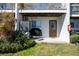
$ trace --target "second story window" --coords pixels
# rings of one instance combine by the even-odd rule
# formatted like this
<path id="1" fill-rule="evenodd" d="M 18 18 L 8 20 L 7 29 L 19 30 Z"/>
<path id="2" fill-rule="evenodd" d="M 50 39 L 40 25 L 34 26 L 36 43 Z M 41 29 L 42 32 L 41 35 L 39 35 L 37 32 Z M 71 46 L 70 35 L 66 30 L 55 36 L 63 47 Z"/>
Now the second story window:
<path id="1" fill-rule="evenodd" d="M 72 11 L 79 11 L 79 6 L 74 6 L 73 8 L 72 6 Z"/>
<path id="2" fill-rule="evenodd" d="M 6 9 L 6 3 L 0 3 L 0 9 Z"/>
<path id="3" fill-rule="evenodd" d="M 34 6 L 33 7 L 36 9 L 41 9 L 39 10 L 43 9 L 41 10 L 47 9 L 48 5 L 47 3 L 36 3 L 32 5 Z"/>
<path id="4" fill-rule="evenodd" d="M 78 4 L 72 3 L 70 7 L 71 13 L 72 14 L 79 14 L 79 4 L 77 3 Z"/>

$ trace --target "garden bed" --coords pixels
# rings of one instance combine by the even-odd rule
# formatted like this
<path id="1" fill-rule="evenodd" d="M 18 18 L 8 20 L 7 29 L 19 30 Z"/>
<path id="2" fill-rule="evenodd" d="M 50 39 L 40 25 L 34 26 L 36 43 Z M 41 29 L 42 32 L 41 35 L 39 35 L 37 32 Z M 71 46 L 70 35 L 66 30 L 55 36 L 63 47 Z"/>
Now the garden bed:
<path id="1" fill-rule="evenodd" d="M 31 47 L 35 45 L 36 43 L 34 40 L 30 39 L 27 38 L 27 34 L 26 36 L 25 33 L 20 31 L 11 31 L 8 36 L 0 38 L 0 53 L 13 53 L 26 49 Z"/>
<path id="2" fill-rule="evenodd" d="M 78 46 L 74 44 L 36 44 L 34 47 L 23 50 L 16 53 L 13 53 L 1 54 L 0 55 L 7 56 L 79 56 L 79 46 Z"/>

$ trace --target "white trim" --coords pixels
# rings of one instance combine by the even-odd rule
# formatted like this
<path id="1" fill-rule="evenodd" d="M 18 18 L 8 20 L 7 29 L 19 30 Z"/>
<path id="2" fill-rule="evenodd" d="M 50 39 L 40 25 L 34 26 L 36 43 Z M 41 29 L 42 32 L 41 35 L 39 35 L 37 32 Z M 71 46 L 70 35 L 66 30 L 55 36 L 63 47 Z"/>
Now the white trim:
<path id="1" fill-rule="evenodd" d="M 79 14 L 71 14 L 73 15 L 69 15 L 72 17 L 79 17 Z"/>
<path id="2" fill-rule="evenodd" d="M 19 10 L 19 13 L 66 13 L 66 10 Z"/>
<path id="3" fill-rule="evenodd" d="M 15 13 L 15 10 L 0 10 L 0 14 L 2 12 L 14 13 Z"/>

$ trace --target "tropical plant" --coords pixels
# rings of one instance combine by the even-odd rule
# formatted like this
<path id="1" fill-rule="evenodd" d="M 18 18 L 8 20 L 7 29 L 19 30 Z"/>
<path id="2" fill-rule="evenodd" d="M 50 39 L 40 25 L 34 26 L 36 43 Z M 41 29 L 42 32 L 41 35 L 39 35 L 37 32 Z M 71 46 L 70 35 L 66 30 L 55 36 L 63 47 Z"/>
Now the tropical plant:
<path id="1" fill-rule="evenodd" d="M 14 18 L 14 14 L 8 13 L 2 13 L 0 16 L 2 17 L 0 26 L 2 23 L 4 25 L 1 26 L 4 30 L 4 28 L 10 30 L 12 30 L 14 27 L 14 23 L 15 19 Z"/>
<path id="2" fill-rule="evenodd" d="M 24 35 L 24 32 L 16 31 L 12 31 L 9 36 L 8 36 L 5 38 L 1 38 L 0 41 L 0 53 L 12 53 L 17 52 L 21 50 L 29 48 L 34 46 L 36 43 L 34 40 L 26 38 L 28 37 Z"/>
<path id="3" fill-rule="evenodd" d="M 15 19 L 14 18 L 14 14 L 10 13 L 1 13 L 0 16 L 1 17 L 0 22 L 0 32 L 2 33 L 3 32 L 5 34 L 7 34 L 9 31 L 14 30 L 15 24 L 14 26 Z M 0 35 L 1 36 L 3 34 L 0 34 Z"/>

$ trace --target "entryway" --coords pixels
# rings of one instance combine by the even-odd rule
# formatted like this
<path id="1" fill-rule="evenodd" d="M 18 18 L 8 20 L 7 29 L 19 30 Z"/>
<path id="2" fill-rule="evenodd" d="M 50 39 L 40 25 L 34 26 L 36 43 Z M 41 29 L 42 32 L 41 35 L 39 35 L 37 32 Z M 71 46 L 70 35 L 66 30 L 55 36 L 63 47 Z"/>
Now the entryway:
<path id="1" fill-rule="evenodd" d="M 57 37 L 57 20 L 49 20 L 49 36 L 52 37 Z"/>

